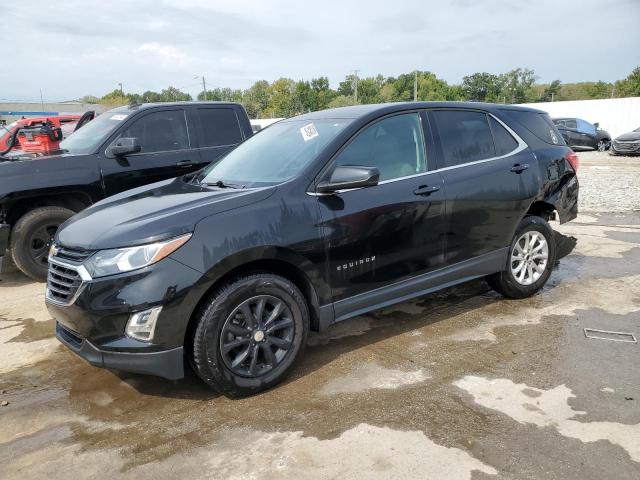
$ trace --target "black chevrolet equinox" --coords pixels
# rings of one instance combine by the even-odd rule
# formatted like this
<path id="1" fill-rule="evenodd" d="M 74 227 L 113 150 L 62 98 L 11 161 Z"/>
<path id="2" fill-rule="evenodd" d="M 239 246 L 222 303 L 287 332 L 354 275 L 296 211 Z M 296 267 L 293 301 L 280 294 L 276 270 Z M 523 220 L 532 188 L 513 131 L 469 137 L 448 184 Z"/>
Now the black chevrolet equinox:
<path id="1" fill-rule="evenodd" d="M 504 105 L 429 102 L 355 106 L 312 113 L 275 123 L 226 154 L 219 162 L 194 173 L 131 190 L 96 203 L 63 224 L 50 251 L 46 303 L 56 321 L 57 339 L 95 366 L 156 375 L 170 379 L 183 378 L 186 361 L 203 381 L 218 391 L 233 396 L 251 394 L 280 383 L 302 353 L 309 330 L 320 331 L 333 323 L 481 276 L 496 290 L 508 298 L 527 298 L 543 288 L 556 261 L 556 244 L 548 220 L 570 221 L 577 216 L 577 159 L 545 112 Z"/>

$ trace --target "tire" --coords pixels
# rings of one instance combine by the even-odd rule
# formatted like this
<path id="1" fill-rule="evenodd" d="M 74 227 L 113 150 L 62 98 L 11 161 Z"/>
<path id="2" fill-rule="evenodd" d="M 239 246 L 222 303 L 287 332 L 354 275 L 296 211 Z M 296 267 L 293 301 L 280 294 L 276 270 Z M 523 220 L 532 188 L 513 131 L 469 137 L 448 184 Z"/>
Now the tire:
<path id="1" fill-rule="evenodd" d="M 529 297 L 538 292 L 546 284 L 556 260 L 556 248 L 553 231 L 545 220 L 536 216 L 526 216 L 520 223 L 513 238 L 504 270 L 487 277 L 487 281 L 494 290 L 508 298 L 517 299 Z M 541 241 L 535 242 L 531 248 L 536 251 L 527 255 L 526 248 L 524 254 L 520 253 L 527 234 L 532 238 L 538 239 L 543 238 L 546 243 L 546 261 L 541 257 L 545 252 Z M 524 261 L 513 260 L 515 255 L 521 257 Z M 536 266 L 527 267 L 527 260 Z M 524 275 L 522 281 L 518 278 Z M 538 269 L 542 269 L 541 273 Z"/>
<path id="2" fill-rule="evenodd" d="M 279 383 L 285 378 L 304 349 L 309 328 L 309 310 L 304 297 L 297 287 L 287 279 L 270 273 L 261 273 L 241 277 L 225 285 L 211 295 L 198 310 L 195 317 L 196 325 L 193 340 L 191 363 L 196 373 L 205 383 L 218 392 L 233 397 L 241 397 L 258 393 Z M 269 316 L 275 312 L 277 302 L 281 303 L 281 313 L 269 324 Z M 259 310 L 263 312 L 259 319 L 259 325 L 250 323 L 256 322 Z M 259 305 L 264 298 L 262 311 Z M 288 345 L 286 349 L 280 346 Z"/>
<path id="3" fill-rule="evenodd" d="M 602 152 L 609 150 L 610 146 L 610 140 L 605 139 L 601 139 L 597 144 L 596 146 L 596 150 Z"/>
<path id="4" fill-rule="evenodd" d="M 48 265 L 47 261 L 49 248 L 59 226 L 76 212 L 62 207 L 40 207 L 28 212 L 19 219 L 14 226 L 11 234 L 10 249 L 13 261 L 19 270 L 32 279 L 41 282 L 46 281 Z"/>

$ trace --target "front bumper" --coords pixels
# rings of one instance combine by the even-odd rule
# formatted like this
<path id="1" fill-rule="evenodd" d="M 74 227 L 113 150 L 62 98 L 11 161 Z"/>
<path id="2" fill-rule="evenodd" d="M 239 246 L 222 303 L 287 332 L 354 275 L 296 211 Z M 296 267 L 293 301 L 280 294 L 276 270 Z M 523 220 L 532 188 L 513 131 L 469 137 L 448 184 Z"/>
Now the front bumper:
<path id="1" fill-rule="evenodd" d="M 183 355 L 183 346 L 169 350 L 145 353 L 135 353 L 101 350 L 96 347 L 88 340 L 83 338 L 56 322 L 56 338 L 71 350 L 92 365 L 98 367 L 137 373 L 153 375 L 173 380 L 184 378 Z"/>
<path id="2" fill-rule="evenodd" d="M 640 142 L 625 142 L 613 141 L 610 149 L 610 153 L 616 155 L 640 155 Z"/>
<path id="3" fill-rule="evenodd" d="M 118 370 L 149 374 L 171 379 L 184 378 L 183 348 L 189 320 L 201 293 L 197 286 L 203 274 L 174 260 L 167 258 L 147 268 L 124 274 L 94 279 L 83 279 L 76 295 L 66 302 L 56 301 L 55 297 L 50 296 L 51 278 L 49 278 L 45 305 L 56 322 L 56 336 L 63 344 L 95 366 Z M 125 335 L 125 329 L 131 314 L 162 305 L 162 311 L 158 318 L 152 343 L 132 339 Z M 49 277 L 55 272 L 50 265 Z"/>

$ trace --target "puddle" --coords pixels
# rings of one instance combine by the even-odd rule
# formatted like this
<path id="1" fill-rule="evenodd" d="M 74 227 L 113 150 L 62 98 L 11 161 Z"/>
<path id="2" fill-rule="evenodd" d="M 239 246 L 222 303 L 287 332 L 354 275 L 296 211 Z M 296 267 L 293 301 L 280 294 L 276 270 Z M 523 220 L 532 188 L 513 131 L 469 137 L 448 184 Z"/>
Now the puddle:
<path id="1" fill-rule="evenodd" d="M 280 432 L 270 433 L 243 429 L 226 431 L 211 447 L 195 449 L 191 452 L 169 456 L 161 460 L 123 471 L 120 455 L 116 450 L 84 451 L 68 446 L 54 445 L 33 452 L 8 465 L 5 473 L 9 476 L 17 476 L 22 468 L 28 468 L 31 476 L 41 478 L 49 477 L 51 471 L 61 476 L 77 477 L 79 470 L 84 478 L 103 478 L 112 477 L 137 479 L 165 477 L 170 470 L 172 477 L 202 478 L 202 472 L 210 472 L 209 478 L 222 478 L 230 480 L 261 479 L 298 479 L 303 478 L 326 479 L 346 478 L 353 479 L 385 479 L 414 478 L 437 479 L 470 479 L 475 471 L 496 476 L 497 470 L 476 459 L 463 450 L 439 445 L 419 431 L 401 431 L 364 424 L 360 424 L 335 438 L 323 440 L 313 437 L 303 436 L 302 432 Z"/>
<path id="2" fill-rule="evenodd" d="M 634 425 L 600 421 L 584 423 L 573 418 L 588 413 L 574 410 L 568 403 L 569 399 L 575 397 L 570 389 L 563 384 L 548 390 L 539 389 L 523 384 L 517 384 L 507 379 L 491 379 L 475 376 L 468 376 L 452 383 L 454 385 L 472 395 L 476 403 L 486 408 L 498 411 L 521 423 L 533 424 L 539 427 L 553 427 L 561 435 L 588 443 L 605 440 L 624 448 L 634 462 L 640 462 L 640 423 Z M 524 391 L 539 392 L 539 397 L 533 398 Z"/>
<path id="3" fill-rule="evenodd" d="M 360 392 L 372 389 L 396 389 L 405 386 L 423 382 L 430 377 L 421 369 L 410 371 L 405 371 L 385 368 L 375 364 L 371 363 L 358 367 L 348 374 L 341 376 L 337 376 L 325 384 L 319 392 L 324 395 L 331 395 L 345 393 L 353 393 Z"/>

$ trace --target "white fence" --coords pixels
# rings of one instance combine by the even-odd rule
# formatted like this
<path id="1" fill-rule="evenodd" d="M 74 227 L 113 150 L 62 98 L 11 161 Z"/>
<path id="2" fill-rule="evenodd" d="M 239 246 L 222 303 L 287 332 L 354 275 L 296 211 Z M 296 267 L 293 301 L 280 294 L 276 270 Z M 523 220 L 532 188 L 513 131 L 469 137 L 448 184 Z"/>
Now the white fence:
<path id="1" fill-rule="evenodd" d="M 614 138 L 624 133 L 640 127 L 640 97 L 593 100 L 567 101 L 527 104 L 522 106 L 533 107 L 548 112 L 551 117 L 577 117 L 592 123 L 599 123 L 601 128 L 609 132 Z"/>

